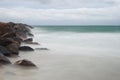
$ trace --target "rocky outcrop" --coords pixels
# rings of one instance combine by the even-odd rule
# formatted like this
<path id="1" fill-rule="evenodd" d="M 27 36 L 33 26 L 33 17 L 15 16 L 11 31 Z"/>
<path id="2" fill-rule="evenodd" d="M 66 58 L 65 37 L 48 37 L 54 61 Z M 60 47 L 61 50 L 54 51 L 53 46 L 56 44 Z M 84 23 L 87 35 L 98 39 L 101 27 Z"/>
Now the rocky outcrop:
<path id="1" fill-rule="evenodd" d="M 23 60 L 19 60 L 16 62 L 14 63 L 17 65 L 23 66 L 36 67 L 36 65 L 32 62 L 28 60 L 24 59 Z"/>
<path id="2" fill-rule="evenodd" d="M 5 56 L 10 56 L 12 53 L 8 50 L 6 50 L 8 49 L 3 46 L 0 46 L 0 53 L 1 53 Z"/>
<path id="3" fill-rule="evenodd" d="M 12 43 L 5 47 L 13 54 L 18 55 L 19 55 L 19 45 L 20 47 L 19 43 L 15 42 L 17 43 Z"/>
<path id="4" fill-rule="evenodd" d="M 8 59 L 0 52 L 0 65 L 3 64 L 11 64 L 10 60 Z"/>
<path id="5" fill-rule="evenodd" d="M 31 42 L 23 42 L 26 44 L 38 45 L 41 45 L 37 42 L 33 42 L 29 41 Z"/>
<path id="6" fill-rule="evenodd" d="M 24 42 L 32 42 L 33 40 L 33 38 L 29 38 L 23 41 Z"/>
<path id="7" fill-rule="evenodd" d="M 25 41 L 29 41 L 31 42 L 33 41 L 32 38 L 28 38 L 28 36 L 33 36 L 32 32 L 31 34 L 31 29 L 34 28 L 26 24 L 19 23 L 7 22 L 9 23 L 0 22 L 0 62 L 1 64 L 6 63 L 11 63 L 5 56 L 15 55 L 19 55 L 19 49 L 22 50 L 26 51 L 30 50 L 28 51 L 32 51 L 35 50 L 29 47 L 24 47 L 24 50 L 23 47 L 20 47 L 21 43 L 21 42 Z"/>
<path id="8" fill-rule="evenodd" d="M 28 44 L 40 45 L 39 44 L 38 42 L 33 42 L 33 38 L 29 38 L 25 40 L 24 39 L 23 43 Z"/>
<path id="9" fill-rule="evenodd" d="M 18 48 L 20 49 L 18 50 L 23 51 L 34 51 L 34 49 L 28 46 L 22 46 Z"/>

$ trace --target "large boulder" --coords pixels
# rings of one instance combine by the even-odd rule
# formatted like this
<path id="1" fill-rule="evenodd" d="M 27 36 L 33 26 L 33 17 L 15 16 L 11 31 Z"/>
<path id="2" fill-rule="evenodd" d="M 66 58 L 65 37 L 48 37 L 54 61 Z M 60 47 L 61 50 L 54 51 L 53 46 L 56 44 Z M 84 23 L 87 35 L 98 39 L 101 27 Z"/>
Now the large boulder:
<path id="1" fill-rule="evenodd" d="M 33 42 L 33 38 L 29 38 L 22 41 L 24 42 L 22 43 L 31 44 L 39 45 L 39 43 L 35 42 Z"/>
<path id="2" fill-rule="evenodd" d="M 16 23 L 18 24 L 14 25 L 14 28 L 19 31 L 28 32 L 32 31 L 26 26 L 27 25 L 20 23 Z"/>
<path id="3" fill-rule="evenodd" d="M 6 46 L 12 43 L 11 39 L 0 37 L 0 45 L 5 46 Z"/>
<path id="4" fill-rule="evenodd" d="M 34 40 L 31 38 L 29 38 L 23 41 L 24 42 L 32 42 Z"/>
<path id="5" fill-rule="evenodd" d="M 20 44 L 17 42 L 13 42 L 15 43 L 12 43 L 5 47 L 13 54 L 18 55 L 19 53 L 19 48 Z"/>
<path id="6" fill-rule="evenodd" d="M 32 67 L 36 67 L 36 65 L 32 62 L 28 60 L 24 59 L 23 60 L 19 60 L 16 62 L 15 63 L 16 65 L 27 66 Z"/>
<path id="7" fill-rule="evenodd" d="M 14 28 L 16 32 L 16 34 L 19 38 L 23 40 L 27 39 L 27 35 L 28 37 L 30 33 L 32 36 L 34 35 L 31 34 L 31 30 L 30 30 L 32 27 L 26 24 L 18 23 L 14 25 Z"/>
<path id="8" fill-rule="evenodd" d="M 16 43 L 20 45 L 21 44 L 21 40 L 19 38 L 15 37 L 7 37 L 1 38 L 0 36 L 0 45 L 5 46 L 5 47 L 13 43 Z"/>
<path id="9" fill-rule="evenodd" d="M 20 49 L 18 50 L 25 51 L 34 51 L 34 49 L 28 46 L 22 46 L 18 48 Z"/>
<path id="10" fill-rule="evenodd" d="M 27 35 L 31 37 L 35 37 L 34 36 L 32 33 L 28 32 Z"/>
<path id="11" fill-rule="evenodd" d="M 16 33 L 17 37 L 18 37 L 22 40 L 23 40 L 27 39 L 27 35 L 23 32 L 18 32 Z"/>
<path id="12" fill-rule="evenodd" d="M 12 53 L 5 48 L 4 46 L 0 46 L 0 52 L 4 55 L 6 56 L 10 56 Z"/>
<path id="13" fill-rule="evenodd" d="M 0 23 L 0 35 L 1 37 L 5 37 L 8 36 L 6 37 L 10 36 L 15 35 L 15 31 L 16 33 L 15 29 L 8 24 L 6 23 Z"/>
<path id="14" fill-rule="evenodd" d="M 0 64 L 11 64 L 10 60 L 5 57 L 1 52 L 0 54 Z"/>
<path id="15" fill-rule="evenodd" d="M 20 45 L 22 41 L 22 39 L 21 39 L 17 36 L 12 38 L 14 39 L 14 41 L 18 42 Z"/>
<path id="16" fill-rule="evenodd" d="M 32 27 L 26 24 L 19 23 L 15 23 L 11 22 L 7 23 L 0 22 L 0 36 L 5 37 L 5 36 L 9 37 L 7 36 L 11 37 L 12 35 L 17 36 L 22 39 L 23 39 L 23 40 L 27 38 L 27 34 L 29 36 L 33 36 L 33 34 L 31 34 L 31 32 L 30 28 L 32 28 Z"/>

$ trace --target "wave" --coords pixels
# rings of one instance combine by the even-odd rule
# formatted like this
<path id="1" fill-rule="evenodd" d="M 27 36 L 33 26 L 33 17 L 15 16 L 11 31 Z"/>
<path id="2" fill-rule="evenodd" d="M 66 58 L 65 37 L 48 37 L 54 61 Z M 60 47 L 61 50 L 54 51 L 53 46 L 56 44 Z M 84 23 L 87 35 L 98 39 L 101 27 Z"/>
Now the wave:
<path id="1" fill-rule="evenodd" d="M 106 32 L 108 33 L 100 32 L 93 33 L 85 32 L 87 33 L 83 32 L 85 33 L 77 32 L 78 33 L 71 31 L 62 31 L 64 30 L 58 31 L 51 31 L 44 29 L 40 27 L 36 27 L 33 31 L 34 31 L 35 37 L 35 41 L 40 42 L 40 43 L 48 48 L 52 49 L 52 50 L 56 51 L 55 53 L 70 53 L 68 54 L 72 53 L 76 54 L 77 53 L 79 54 L 80 52 L 85 53 L 96 53 L 94 52 L 98 53 L 103 54 L 101 53 L 106 54 L 115 54 L 113 55 L 120 53 L 119 49 L 120 45 L 120 41 L 119 43 L 120 37 L 120 33 Z M 62 51 L 64 52 L 61 52 Z"/>
<path id="2" fill-rule="evenodd" d="M 49 32 L 120 32 L 120 26 L 34 26 L 42 30 Z"/>

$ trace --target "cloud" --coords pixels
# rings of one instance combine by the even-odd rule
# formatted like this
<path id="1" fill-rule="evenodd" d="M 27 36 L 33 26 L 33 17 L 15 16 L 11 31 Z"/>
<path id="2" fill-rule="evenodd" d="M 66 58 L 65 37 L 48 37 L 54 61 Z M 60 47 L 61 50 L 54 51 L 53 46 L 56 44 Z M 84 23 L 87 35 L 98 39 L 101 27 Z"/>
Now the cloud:
<path id="1" fill-rule="evenodd" d="M 119 24 L 120 18 L 120 0 L 73 0 L 75 1 L 71 0 L 17 0 L 19 1 L 13 0 L 1 0 L 0 5 L 0 20 L 5 21 L 23 22 L 25 23 L 32 24 L 117 24 L 115 25 Z"/>
<path id="2" fill-rule="evenodd" d="M 83 8 L 88 7 L 108 7 L 113 6 L 120 5 L 120 1 L 118 0 L 73 0 L 75 1 L 71 0 L 1 0 L 0 5 L 2 7 L 27 7 L 42 8 L 78 8 L 83 7 L 81 8 L 85 7 Z"/>
<path id="3" fill-rule="evenodd" d="M 117 13 L 120 13 L 119 8 L 120 10 L 120 6 L 115 6 L 117 7 L 100 8 L 85 8 L 69 9 L 41 9 L 25 8 L 10 8 L 12 9 L 6 8 L 0 8 L 0 16 L 1 14 L 0 18 L 4 21 L 8 18 L 10 20 L 21 22 L 30 23 L 34 24 L 34 22 L 49 21 L 55 21 L 59 22 L 61 21 L 65 21 L 69 22 L 70 21 L 74 21 L 72 22 L 76 21 L 78 22 L 77 24 L 79 24 L 80 21 L 81 22 L 89 22 L 87 23 L 91 22 L 93 23 L 97 21 L 97 22 L 101 22 L 108 21 L 106 22 L 111 23 L 112 20 L 114 24 L 114 21 L 117 21 L 117 23 L 120 19 L 120 15 Z"/>

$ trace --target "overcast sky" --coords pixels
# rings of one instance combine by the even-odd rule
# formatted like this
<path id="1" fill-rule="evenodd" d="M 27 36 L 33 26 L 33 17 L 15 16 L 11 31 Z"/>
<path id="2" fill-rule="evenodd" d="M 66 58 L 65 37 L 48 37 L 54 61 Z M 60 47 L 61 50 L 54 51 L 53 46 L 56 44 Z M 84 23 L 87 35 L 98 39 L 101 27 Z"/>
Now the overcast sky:
<path id="1" fill-rule="evenodd" d="M 34 25 L 36 24 L 36 25 L 40 24 L 38 25 L 100 25 L 120 25 L 120 0 L 0 0 L 0 21 L 7 22 L 13 21 L 14 22 L 21 22 Z"/>

